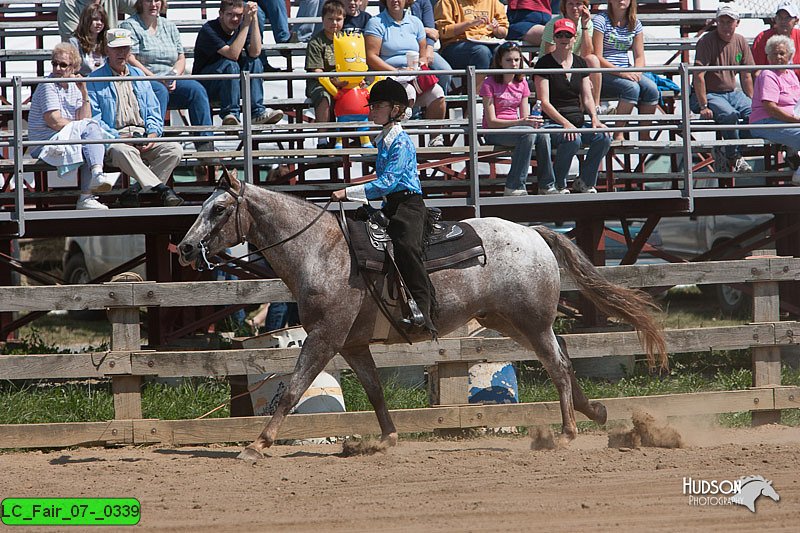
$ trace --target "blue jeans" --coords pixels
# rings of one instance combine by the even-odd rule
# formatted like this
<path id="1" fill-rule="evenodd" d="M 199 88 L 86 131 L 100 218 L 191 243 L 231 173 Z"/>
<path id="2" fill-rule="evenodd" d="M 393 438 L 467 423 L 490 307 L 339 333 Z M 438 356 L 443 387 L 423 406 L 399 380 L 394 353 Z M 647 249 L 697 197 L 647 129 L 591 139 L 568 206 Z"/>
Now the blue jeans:
<path id="1" fill-rule="evenodd" d="M 505 187 L 512 190 L 525 189 L 531 161 L 534 145 L 537 147 L 537 162 L 540 144 L 548 155 L 549 161 L 550 145 L 549 135 L 538 135 L 532 132 L 533 128 L 526 126 L 512 126 L 506 129 L 514 132 L 494 134 L 485 134 L 484 138 L 487 143 L 505 146 L 510 146 L 514 148 L 511 156 L 512 162 L 511 167 L 507 175 Z M 542 174 L 543 168 L 537 163 L 537 178 L 540 183 L 543 178 Z"/>
<path id="2" fill-rule="evenodd" d="M 602 74 L 602 82 L 601 97 L 609 99 L 617 99 L 621 101 L 636 104 L 642 103 L 643 104 L 654 105 L 658 104 L 660 97 L 660 93 L 654 81 L 646 76 L 642 76 L 638 82 L 639 83 L 608 74 Z"/>
<path id="3" fill-rule="evenodd" d="M 736 90 L 725 93 L 707 93 L 707 102 L 714 115 L 713 119 L 716 124 L 748 124 L 751 111 L 752 101 L 743 91 Z M 720 132 L 723 139 L 737 140 L 743 138 L 751 138 L 750 132 L 746 130 L 735 129 Z M 738 145 L 724 146 L 726 156 L 730 159 L 741 156 Z M 700 113 L 699 103 L 693 91 L 690 97 L 690 105 L 692 112 Z"/>
<path id="4" fill-rule="evenodd" d="M 203 80 L 202 83 L 211 99 L 219 100 L 221 105 L 220 116 L 223 117 L 232 114 L 238 117 L 241 111 L 241 105 L 240 101 L 241 95 L 240 82 L 237 78 L 230 80 Z M 202 70 L 201 74 L 239 74 L 243 69 L 255 74 L 263 72 L 263 66 L 259 58 L 250 58 L 249 56 L 245 59 L 240 59 L 239 63 L 223 58 L 212 64 L 207 66 Z M 250 84 L 251 100 L 251 115 L 255 117 L 265 113 L 263 102 L 263 80 L 259 78 L 251 78 Z"/>
<path id="5" fill-rule="evenodd" d="M 448 45 L 444 48 L 440 50 L 442 57 L 456 70 L 466 69 L 466 67 L 471 65 L 478 69 L 486 69 L 490 66 L 494 49 L 497 45 L 489 45 L 463 40 Z"/>
<path id="6" fill-rule="evenodd" d="M 182 80 L 177 80 L 175 89 L 171 94 L 162 82 L 151 81 L 151 85 L 160 104 L 162 116 L 166 117 L 167 109 L 188 109 L 191 124 L 195 126 L 209 126 L 213 124 L 211 117 L 209 98 L 206 90 L 201 83 L 195 80 Z M 197 135 L 208 136 L 212 135 L 212 131 L 207 130 L 197 133 Z"/>
<path id="7" fill-rule="evenodd" d="M 521 40 L 533 26 L 540 25 L 544 26 L 552 18 L 551 14 L 543 12 L 527 10 L 516 10 L 508 9 L 507 14 L 509 21 L 508 39 L 513 40 Z"/>
<path id="8" fill-rule="evenodd" d="M 269 19 L 273 34 L 276 43 L 283 43 L 288 41 L 290 37 L 288 25 L 288 17 L 286 7 L 284 0 L 256 0 L 259 7 L 259 13 L 258 17 L 260 30 L 263 35 L 267 17 Z"/>
<path id="9" fill-rule="evenodd" d="M 103 166 L 105 151 L 105 145 L 101 144 L 84 144 L 81 148 L 84 162 L 79 168 L 79 183 L 82 194 L 88 194 L 90 191 L 90 186 L 92 175 L 91 170 L 93 166 Z M 94 122 L 87 125 L 84 130 L 81 139 L 86 140 L 99 140 L 104 138 L 103 130 L 99 124 Z M 30 153 L 31 157 L 38 157 L 45 145 L 34 146 Z"/>
<path id="10" fill-rule="evenodd" d="M 300 4 L 297 13 L 297 18 L 306 17 L 321 17 L 323 2 L 320 0 L 300 0 Z M 323 29 L 321 23 L 299 23 L 293 25 L 293 29 L 296 33 L 299 41 L 304 42 L 308 41 L 317 33 Z"/>
<path id="11" fill-rule="evenodd" d="M 438 52 L 434 52 L 433 60 L 429 67 L 432 70 L 451 70 L 451 66 Z M 451 77 L 450 75 L 438 75 L 439 79 L 438 83 L 442 88 L 446 96 L 448 94 Z"/>
<path id="12" fill-rule="evenodd" d="M 784 145 L 796 151 L 800 151 L 800 128 L 787 126 L 788 127 L 777 129 L 756 129 L 752 130 L 752 134 L 757 137 L 763 138 L 776 143 Z M 771 118 L 767 118 L 754 122 L 754 124 L 777 124 L 785 122 Z"/>
<path id="13" fill-rule="evenodd" d="M 299 325 L 300 323 L 297 304 L 292 302 L 272 302 L 269 306 L 265 320 L 264 330 L 268 331 L 272 331 L 289 326 Z"/>
<path id="14" fill-rule="evenodd" d="M 588 146 L 589 150 L 580 168 L 579 179 L 588 187 L 596 186 L 599 167 L 610 147 L 612 139 L 610 134 L 585 132 L 581 134 L 571 141 L 566 140 L 564 133 L 556 133 L 550 134 L 552 147 L 556 148 L 555 163 L 551 163 L 549 151 L 546 156 L 537 149 L 537 165 L 543 167 L 544 181 L 539 182 L 539 189 L 546 189 L 554 185 L 560 189 L 566 188 L 566 181 L 573 158 L 577 153 L 581 146 Z M 560 124 L 546 123 L 545 128 L 561 128 Z M 589 129 L 592 124 L 586 123 L 582 126 Z"/>

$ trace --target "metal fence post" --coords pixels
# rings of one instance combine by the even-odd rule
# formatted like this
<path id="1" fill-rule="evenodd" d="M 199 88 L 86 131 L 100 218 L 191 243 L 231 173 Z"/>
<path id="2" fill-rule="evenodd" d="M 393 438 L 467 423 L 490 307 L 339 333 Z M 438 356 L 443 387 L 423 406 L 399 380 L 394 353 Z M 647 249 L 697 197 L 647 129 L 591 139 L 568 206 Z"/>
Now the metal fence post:
<path id="1" fill-rule="evenodd" d="M 691 144 L 691 121 L 690 119 L 691 111 L 689 103 L 688 91 L 691 86 L 688 65 L 684 62 L 680 62 L 679 69 L 682 89 L 681 100 L 682 131 L 683 141 L 684 175 L 684 181 L 683 196 L 688 200 L 690 212 L 694 210 L 693 205 L 693 175 L 692 168 L 693 160 Z"/>
<path id="2" fill-rule="evenodd" d="M 468 100 L 467 104 L 469 152 L 468 170 L 471 182 L 472 199 L 472 203 L 474 207 L 474 216 L 480 218 L 480 186 L 478 172 L 478 143 L 477 124 L 476 79 L 475 70 L 474 66 L 469 66 L 466 71 L 466 80 Z"/>
<path id="3" fill-rule="evenodd" d="M 25 220 L 24 197 L 25 185 L 23 173 L 23 162 L 24 150 L 22 138 L 22 84 L 20 76 L 13 76 L 13 144 L 12 151 L 14 159 L 14 169 L 15 203 L 14 216 L 18 224 L 17 236 L 22 237 L 25 233 Z"/>
<path id="4" fill-rule="evenodd" d="M 252 135 L 252 130 L 251 101 L 250 80 L 251 72 L 243 70 L 240 73 L 240 78 L 242 102 L 242 139 L 244 163 L 244 180 L 248 183 L 254 183 L 253 168 L 253 160 L 252 145 L 250 139 Z"/>

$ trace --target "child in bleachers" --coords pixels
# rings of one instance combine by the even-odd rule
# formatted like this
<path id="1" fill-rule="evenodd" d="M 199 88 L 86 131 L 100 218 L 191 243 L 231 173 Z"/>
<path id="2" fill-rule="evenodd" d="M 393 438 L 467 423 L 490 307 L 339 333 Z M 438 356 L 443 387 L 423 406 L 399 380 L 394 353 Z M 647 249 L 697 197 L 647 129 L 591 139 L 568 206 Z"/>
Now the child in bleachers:
<path id="1" fill-rule="evenodd" d="M 346 0 L 348 1 L 344 4 L 346 13 L 344 21 L 344 29 L 355 29 L 363 31 L 367 23 L 372 16 L 362 8 L 362 0 Z"/>
<path id="2" fill-rule="evenodd" d="M 336 71 L 333 39 L 335 34 L 342 30 L 345 16 L 345 8 L 342 3 L 337 0 L 328 0 L 323 6 L 322 13 L 323 29 L 310 40 L 307 45 L 305 68 L 307 72 L 331 72 Z M 330 94 L 322 85 L 318 79 L 307 79 L 306 95 L 311 101 L 314 108 L 316 122 L 328 122 L 332 120 L 332 98 Z M 317 148 L 327 148 L 330 144 L 326 138 L 319 138 Z M 333 76 L 330 80 L 332 84 L 338 88 L 344 87 L 345 83 L 340 81 Z"/>
<path id="3" fill-rule="evenodd" d="M 108 15 L 101 4 L 90 4 L 82 11 L 74 36 L 70 38 L 69 42 L 78 49 L 81 57 L 81 65 L 78 73 L 85 77 L 106 63 L 106 43 L 105 32 L 108 27 Z"/>

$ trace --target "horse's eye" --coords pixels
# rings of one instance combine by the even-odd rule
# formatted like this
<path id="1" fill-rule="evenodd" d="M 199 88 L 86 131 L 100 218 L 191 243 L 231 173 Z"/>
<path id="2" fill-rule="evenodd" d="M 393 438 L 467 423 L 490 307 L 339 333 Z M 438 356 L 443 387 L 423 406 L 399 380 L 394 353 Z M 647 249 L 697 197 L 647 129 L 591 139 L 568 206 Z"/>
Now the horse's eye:
<path id="1" fill-rule="evenodd" d="M 213 209 L 213 214 L 217 216 L 218 216 L 225 212 L 226 208 L 225 206 L 221 205 L 215 205 Z"/>

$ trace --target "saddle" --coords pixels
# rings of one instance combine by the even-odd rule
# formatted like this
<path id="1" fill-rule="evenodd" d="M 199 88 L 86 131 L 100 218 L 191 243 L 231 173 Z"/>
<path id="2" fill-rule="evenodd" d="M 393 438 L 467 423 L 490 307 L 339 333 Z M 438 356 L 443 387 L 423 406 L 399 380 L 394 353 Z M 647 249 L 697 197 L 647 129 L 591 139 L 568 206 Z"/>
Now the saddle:
<path id="1" fill-rule="evenodd" d="M 470 225 L 459 222 L 440 221 L 441 211 L 435 208 L 429 208 L 430 231 L 427 237 L 427 246 L 424 264 L 428 273 L 454 267 L 470 259 L 481 257 L 486 257 L 482 241 Z M 353 250 L 360 268 L 369 271 L 387 273 L 389 270 L 387 265 L 386 246 L 391 240 L 387 232 L 388 220 L 382 211 L 376 210 L 369 215 L 367 220 L 347 219 L 347 223 Z"/>

